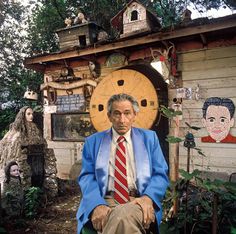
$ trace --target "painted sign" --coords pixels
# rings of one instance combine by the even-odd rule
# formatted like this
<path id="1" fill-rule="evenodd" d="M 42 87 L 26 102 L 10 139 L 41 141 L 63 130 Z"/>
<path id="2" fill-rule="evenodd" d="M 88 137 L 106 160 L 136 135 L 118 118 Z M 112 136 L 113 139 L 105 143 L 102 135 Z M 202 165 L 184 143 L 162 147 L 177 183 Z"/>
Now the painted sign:
<path id="1" fill-rule="evenodd" d="M 231 129 L 234 125 L 234 118 L 235 106 L 232 100 L 228 98 L 211 97 L 205 100 L 202 110 L 203 110 L 203 117 L 202 121 L 203 125 L 206 129 L 209 135 L 201 138 L 202 143 L 203 142 L 209 142 L 216 143 L 214 142 L 223 143 L 236 143 L 236 137 L 231 135 L 230 132 L 230 127 Z"/>

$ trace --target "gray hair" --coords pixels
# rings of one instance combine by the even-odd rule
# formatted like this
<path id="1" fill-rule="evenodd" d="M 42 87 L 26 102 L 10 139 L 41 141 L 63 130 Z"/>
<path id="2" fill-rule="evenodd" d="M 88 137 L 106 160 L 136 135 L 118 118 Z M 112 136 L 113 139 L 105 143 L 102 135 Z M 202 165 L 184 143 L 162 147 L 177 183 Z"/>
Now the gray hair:
<path id="1" fill-rule="evenodd" d="M 119 93 L 121 94 L 116 94 L 110 97 L 110 99 L 108 101 L 107 106 L 107 110 L 110 115 L 112 111 L 112 104 L 117 101 L 117 102 L 122 101 L 128 101 L 132 104 L 134 112 L 136 113 L 139 112 L 139 105 L 135 98 L 129 95 L 124 93 Z"/>

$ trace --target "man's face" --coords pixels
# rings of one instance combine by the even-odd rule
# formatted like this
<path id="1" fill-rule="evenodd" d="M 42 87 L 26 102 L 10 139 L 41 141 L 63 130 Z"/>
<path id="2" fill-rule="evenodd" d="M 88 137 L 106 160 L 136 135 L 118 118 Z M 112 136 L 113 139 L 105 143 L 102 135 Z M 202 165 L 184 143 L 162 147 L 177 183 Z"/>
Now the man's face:
<path id="1" fill-rule="evenodd" d="M 116 131 L 118 134 L 123 135 L 128 132 L 131 128 L 131 127 L 135 120 L 136 114 L 130 101 L 126 100 L 124 101 L 117 101 L 113 102 L 112 106 L 112 110 L 110 114 L 108 112 L 108 117 L 113 127 Z"/>
<path id="2" fill-rule="evenodd" d="M 230 115 L 230 111 L 226 108 L 228 107 L 211 105 L 207 109 L 206 115 L 206 119 L 204 119 L 202 120 L 204 127 L 206 127 L 207 130 L 211 137 L 218 142 L 219 142 L 227 137 L 226 136 L 229 134 L 230 129 L 234 124 L 234 119 L 232 118 L 231 120 Z"/>
<path id="3" fill-rule="evenodd" d="M 33 110 L 30 108 L 28 108 L 25 113 L 25 115 L 26 121 L 31 122 L 33 121 Z"/>

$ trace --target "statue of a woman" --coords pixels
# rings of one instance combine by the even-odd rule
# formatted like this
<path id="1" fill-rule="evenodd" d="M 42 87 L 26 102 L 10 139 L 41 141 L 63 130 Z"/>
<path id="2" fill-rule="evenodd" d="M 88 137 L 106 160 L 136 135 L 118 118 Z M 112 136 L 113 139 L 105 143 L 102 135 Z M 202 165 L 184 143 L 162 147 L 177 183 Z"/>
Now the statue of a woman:
<path id="1" fill-rule="evenodd" d="M 18 164 L 14 161 L 12 161 L 8 163 L 8 164 L 5 168 L 5 179 L 3 185 L 2 206 L 3 209 L 6 214 L 11 217 L 17 217 L 22 215 L 24 206 L 24 192 L 23 187 L 21 183 L 20 170 Z"/>
<path id="2" fill-rule="evenodd" d="M 43 137 L 41 132 L 37 126 L 33 121 L 33 111 L 30 107 L 26 106 L 21 108 L 16 117 L 14 122 L 10 126 L 9 130 L 4 137 L 0 142 L 0 170 L 3 170 L 10 161 L 16 161 L 19 165 L 23 172 L 22 175 L 22 184 L 26 190 L 28 188 L 31 186 L 35 186 L 43 188 L 47 192 L 49 196 L 56 196 L 57 192 L 56 167 L 56 159 L 53 150 L 47 148 L 47 142 Z"/>

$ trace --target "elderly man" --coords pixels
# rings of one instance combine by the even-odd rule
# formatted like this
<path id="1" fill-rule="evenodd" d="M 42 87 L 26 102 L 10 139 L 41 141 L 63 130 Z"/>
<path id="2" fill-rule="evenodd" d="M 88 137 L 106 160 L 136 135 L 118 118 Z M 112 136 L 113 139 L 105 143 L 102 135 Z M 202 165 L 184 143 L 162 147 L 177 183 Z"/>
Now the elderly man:
<path id="1" fill-rule="evenodd" d="M 82 198 L 79 209 L 77 213 L 78 227 L 78 234 L 80 234 L 82 229 L 90 226 L 98 232 L 109 234 L 116 234 L 146 233 L 152 229 L 152 233 L 158 233 L 158 226 L 161 220 L 162 214 L 161 201 L 165 193 L 168 183 L 167 171 L 168 167 L 164 158 L 155 132 L 138 128 L 132 127 L 139 109 L 138 103 L 133 97 L 126 94 L 118 94 L 112 96 L 108 102 L 108 118 L 112 124 L 112 128 L 105 131 L 96 133 L 86 139 L 83 151 L 82 160 L 82 170 L 79 179 L 79 183 L 82 193 Z"/>

